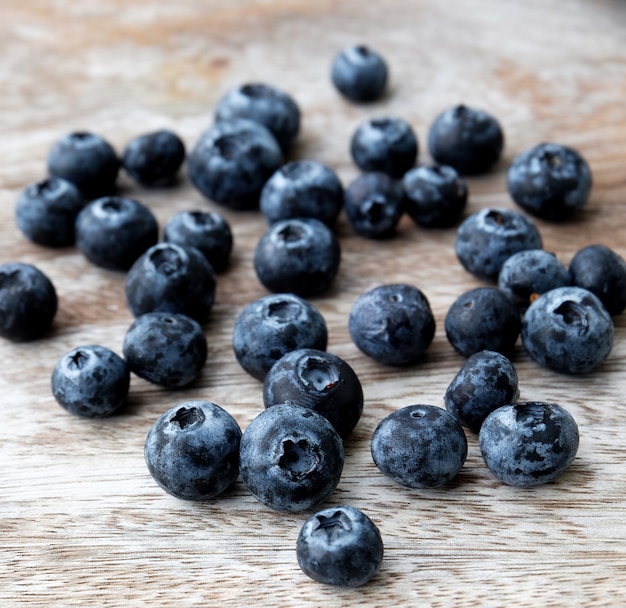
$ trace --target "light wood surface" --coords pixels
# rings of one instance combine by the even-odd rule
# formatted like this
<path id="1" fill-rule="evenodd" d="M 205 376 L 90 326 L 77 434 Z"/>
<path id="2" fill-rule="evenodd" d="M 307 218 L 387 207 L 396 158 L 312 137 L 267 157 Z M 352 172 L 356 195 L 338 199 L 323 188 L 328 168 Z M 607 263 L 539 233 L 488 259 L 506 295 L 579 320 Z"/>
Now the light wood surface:
<path id="1" fill-rule="evenodd" d="M 403 219 L 397 238 L 379 243 L 355 236 L 343 215 L 337 229 L 343 250 L 342 266 L 332 292 L 313 300 L 329 325 L 329 350 L 350 362 L 363 382 L 365 413 L 347 443 L 342 483 L 327 505 L 345 503 L 364 509 L 380 528 L 386 548 L 381 572 L 363 589 L 343 590 L 318 585 L 298 570 L 294 541 L 307 515 L 273 513 L 250 496 L 239 480 L 227 494 L 207 504 L 186 503 L 163 493 L 150 478 L 143 460 L 143 439 L 157 416 L 183 399 L 213 400 L 231 412 L 243 429 L 262 408 L 261 385 L 240 369 L 231 349 L 232 326 L 243 306 L 267 293 L 254 276 L 251 256 L 266 224 L 258 213 L 232 213 L 202 198 L 183 175 L 176 188 L 146 191 L 121 175 L 121 191 L 150 205 L 162 225 L 175 211 L 198 208 L 219 210 L 230 223 L 235 237 L 232 265 L 219 279 L 215 308 L 206 329 L 210 357 L 198 382 L 187 390 L 166 391 L 133 377 L 128 405 L 120 415 L 97 421 L 71 417 L 55 403 L 48 384 L 56 360 L 73 347 L 96 342 L 120 352 L 125 332 L 133 320 L 124 300 L 124 275 L 94 267 L 72 248 L 51 251 L 28 242 L 15 227 L 13 208 L 20 189 L 44 176 L 48 148 L 63 132 L 82 129 L 101 133 L 121 151 L 130 137 L 166 126 L 178 132 L 189 147 L 212 121 L 213 104 L 231 86 L 249 81 L 269 82 L 292 93 L 303 113 L 302 131 L 292 158 L 315 158 L 335 168 L 346 185 L 358 174 L 348 155 L 348 140 L 362 119 L 383 114 L 402 116 L 414 126 L 421 144 L 420 161 L 427 162 L 426 133 L 436 114 L 458 101 L 486 109 L 500 119 L 507 137 L 504 158 L 488 176 L 470 179 L 468 213 L 486 206 L 514 207 L 506 192 L 506 168 L 513 157 L 535 143 L 551 140 L 577 147 L 591 164 L 595 184 L 589 204 L 577 218 L 560 226 L 537 221 L 546 247 L 567 264 L 579 247 L 598 241 L 626 256 L 626 8 L 621 0 L 433 1 L 180 0 L 168 4 L 152 0 L 1 0 L 0 16 L 0 262 L 19 260 L 35 264 L 51 277 L 59 294 L 59 309 L 52 334 L 30 344 L 0 343 L 0 606 L 620 606 L 626 604 L 625 358 L 626 322 L 617 316 L 615 346 L 606 363 L 587 377 L 570 377 L 542 370 L 519 347 L 513 360 L 520 377 L 521 399 L 554 401 L 568 408 L 580 425 L 581 445 L 572 467 L 552 484 L 524 491 L 497 483 L 481 461 L 476 436 L 468 432 L 470 456 L 456 483 L 435 491 L 410 491 L 381 476 L 371 460 L 368 442 L 379 419 L 396 408 L 419 402 L 443 406 L 444 391 L 464 361 L 447 342 L 442 324 L 448 307 L 463 291 L 482 284 L 462 270 L 453 253 L 454 230 L 426 231 Z M 436 337 L 423 362 L 404 369 L 382 367 L 361 354 L 350 340 L 346 324 L 352 303 L 364 290 L 388 282 L 411 282 L 427 294 L 437 321 Z M 390 90 L 382 101 L 366 106 L 353 106 L 339 97 L 327 76 L 333 55 L 345 44 L 367 42 L 387 58 L 391 72 Z"/>

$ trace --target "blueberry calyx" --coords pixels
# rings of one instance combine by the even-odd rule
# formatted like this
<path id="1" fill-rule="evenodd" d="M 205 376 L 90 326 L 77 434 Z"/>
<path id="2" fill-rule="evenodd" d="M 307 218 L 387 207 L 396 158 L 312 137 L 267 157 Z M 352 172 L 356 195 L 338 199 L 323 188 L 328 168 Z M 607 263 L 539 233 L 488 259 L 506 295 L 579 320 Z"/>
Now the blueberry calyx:
<path id="1" fill-rule="evenodd" d="M 202 424 L 205 421 L 206 417 L 203 411 L 196 407 L 181 407 L 170 420 L 170 423 L 176 423 L 180 428 L 182 430 Z"/>
<path id="2" fill-rule="evenodd" d="M 282 451 L 278 461 L 278 465 L 292 481 L 297 481 L 304 479 L 315 471 L 319 465 L 321 460 L 318 451 L 305 439 L 285 439 L 282 443 Z"/>

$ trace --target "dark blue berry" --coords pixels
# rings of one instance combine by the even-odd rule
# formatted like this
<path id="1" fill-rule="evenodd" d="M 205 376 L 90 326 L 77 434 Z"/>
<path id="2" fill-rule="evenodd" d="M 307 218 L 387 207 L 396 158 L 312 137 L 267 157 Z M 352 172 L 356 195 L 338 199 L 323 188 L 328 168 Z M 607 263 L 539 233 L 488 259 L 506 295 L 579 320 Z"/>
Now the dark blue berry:
<path id="1" fill-rule="evenodd" d="M 467 439 L 459 421 L 444 409 L 431 405 L 418 404 L 404 407 L 395 411 L 380 421 L 373 434 L 371 441 L 371 452 L 373 460 L 380 471 L 398 483 L 408 487 L 417 489 L 438 487 L 450 482 L 458 475 L 467 457 Z"/>
<path id="2" fill-rule="evenodd" d="M 558 260 L 554 254 L 541 249 L 533 249 L 515 253 L 504 262 L 498 277 L 498 286 L 516 305 L 521 311 L 526 310 L 532 301 L 541 294 L 558 287 L 570 285 L 570 276 L 566 267 Z"/>
<path id="3" fill-rule="evenodd" d="M 302 512 L 312 508 L 329 498 L 339 484 L 344 462 L 343 442 L 329 421 L 320 414 L 308 408 L 292 404 L 278 404 L 264 410 L 255 417 L 242 434 L 240 456 L 240 472 L 242 480 L 250 492 L 263 504 L 275 510 L 286 512 Z"/>
<path id="4" fill-rule="evenodd" d="M 137 259 L 127 274 L 125 291 L 128 305 L 132 313 L 137 316 L 153 311 L 185 314 L 202 324 L 207 321 L 214 302 L 216 283 L 214 271 L 201 252 L 192 247 L 183 247 L 170 243 L 159 243 L 149 249 Z"/>
<path id="5" fill-rule="evenodd" d="M 388 67 L 382 56 L 376 51 L 366 45 L 349 46 L 337 54 L 333 60 L 331 68 L 331 79 L 335 87 L 344 97 L 354 102 L 368 102 L 376 100 L 382 96 L 388 80 Z"/>
<path id="6" fill-rule="evenodd" d="M 112 194 L 115 190 L 116 182 L 120 166 L 120 161 L 113 147 L 104 139 L 100 136 L 89 132 L 72 132 L 62 137 L 54 143 L 49 152 L 48 161 L 48 171 L 50 176 L 62 178 L 75 184 L 84 196 L 88 198 L 94 198 Z"/>
<path id="7" fill-rule="evenodd" d="M 30 341 L 42 337 L 49 329 L 57 311 L 58 301 L 56 291 L 50 279 L 40 270 L 32 265 L 19 262 L 11 262 L 0 265 L 0 336 L 16 342 Z"/>
<path id="8" fill-rule="evenodd" d="M 425 228 L 444 228 L 453 226 L 458 222 L 466 206 L 468 194 L 468 190 L 464 181 L 453 167 L 439 165 L 414 167 L 404 175 L 402 182 L 405 196 L 405 210 L 415 223 Z"/>
<path id="9" fill-rule="evenodd" d="M 158 312 L 150 312 L 140 316 L 135 320 L 126 333 L 123 345 L 123 352 L 131 371 L 138 376 L 152 383 L 168 388 L 179 388 L 189 384 L 198 377 L 204 366 L 207 356 L 207 342 L 201 327 L 196 321 L 182 314 Z"/>
<path id="10" fill-rule="evenodd" d="M 353 507 L 343 505 L 319 511 L 309 518 L 301 528 L 296 545 L 297 560 L 303 572 L 312 579 L 324 584 L 348 587 L 356 587 L 366 584 L 378 571 L 383 558 L 384 548 L 380 532 L 370 518 L 361 511 Z"/>
<path id="11" fill-rule="evenodd" d="M 441 113 L 434 121 L 430 128 L 428 135 L 428 144 L 430 153 L 436 163 L 443 165 L 450 165 L 463 175 L 471 175 L 485 173 L 492 167 L 500 157 L 504 143 L 504 138 L 501 126 L 495 118 L 483 110 L 472 108 L 461 104 L 450 108 Z"/>
<path id="12" fill-rule="evenodd" d="M 321 163 L 313 160 L 299 160 L 287 163 L 275 172 L 266 183 L 261 193 L 260 208 L 266 220 L 271 224 L 284 219 L 307 217 L 315 218 L 332 227 L 343 207 L 344 190 L 340 179 L 333 170 Z"/>
<path id="13" fill-rule="evenodd" d="M 124 271 L 128 270 L 139 256 L 158 241 L 159 231 L 157 220 L 150 209 L 138 201 L 120 197 L 105 197 L 92 201 L 81 210 L 76 219 L 76 245 L 89 261 L 97 265 L 108 269 Z"/>
<path id="14" fill-rule="evenodd" d="M 521 323 L 520 312 L 510 298 L 497 288 L 493 287 L 479 287 L 467 291 L 457 298 L 449 308 L 445 318 L 445 328 L 447 339 L 456 351 L 467 357 L 479 351 L 486 350 L 496 351 L 509 356 L 513 351 L 515 344 L 520 333 Z"/>
<path id="15" fill-rule="evenodd" d="M 321 414 L 331 422 L 341 437 L 345 437 L 353 430 L 360 418 L 363 408 L 363 393 L 360 381 L 352 368 L 340 357 L 324 351 L 307 348 L 287 352 L 270 369 L 264 380 L 263 398 L 265 407 L 270 407 L 280 403 L 292 403 L 310 408 Z"/>
<path id="16" fill-rule="evenodd" d="M 508 190 L 513 200 L 522 208 L 533 215 L 547 220 L 562 221 L 570 217 L 586 203 L 592 186 L 592 177 L 590 169 L 586 161 L 576 150 L 560 144 L 552 143 L 542 143 L 531 148 L 515 158 L 508 171 L 507 178 Z"/>
<path id="17" fill-rule="evenodd" d="M 484 208 L 466 218 L 458 228 L 455 241 L 455 250 L 457 257 L 464 268 L 478 278 L 496 282 L 503 263 L 514 253 L 525 250 L 542 248 L 542 239 L 536 226 L 528 217 L 515 210 L 492 208 Z"/>
<path id="18" fill-rule="evenodd" d="M 163 241 L 186 247 L 194 247 L 202 253 L 216 272 L 221 272 L 225 270 L 229 261 L 233 245 L 233 238 L 230 226 L 221 215 L 213 211 L 183 211 L 175 214 L 169 219 L 164 227 L 163 236 Z"/>
<path id="19" fill-rule="evenodd" d="M 482 456 L 488 468 L 497 479 L 509 485 L 521 487 L 532 487 L 550 482 L 563 472 L 574 460 L 579 445 L 579 436 L 577 424 L 569 412 L 562 407 L 553 403 L 533 402 L 522 402 L 497 408 L 485 420 L 480 430 L 479 441 Z"/>
<path id="20" fill-rule="evenodd" d="M 411 125 L 403 119 L 396 117 L 380 117 L 367 120 L 359 125 L 351 138 L 350 149 L 353 160 L 360 169 L 367 172 L 383 172 L 395 178 L 400 178 L 410 169 L 414 167 L 418 154 L 418 141 Z"/>
<path id="21" fill-rule="evenodd" d="M 500 353 L 494 351 L 482 350 L 470 356 L 450 384 L 445 392 L 444 399 L 446 409 L 465 426 L 473 431 L 478 432 L 484 420 L 491 411 L 503 405 L 514 403 L 519 396 L 518 383 L 518 378 L 515 368 L 509 359 Z"/>
<path id="22" fill-rule="evenodd" d="M 318 310 L 309 302 L 291 293 L 267 295 L 247 305 L 238 316 L 235 322 L 233 334 L 233 349 L 238 362 L 247 373 L 260 380 L 264 380 L 272 365 L 287 352 L 302 348 L 311 348 L 326 351 L 328 335 L 325 320 Z"/>
<path id="23" fill-rule="evenodd" d="M 344 205 L 345 211 L 351 225 L 358 234 L 366 238 L 377 239 L 391 238 L 396 232 L 397 226 L 404 212 L 404 194 L 401 184 L 396 181 L 385 173 L 374 172 L 362 174 L 352 181 L 345 190 Z"/>
<path id="24" fill-rule="evenodd" d="M 588 373 L 605 360 L 612 348 L 614 335 L 614 326 L 610 315 L 598 298 L 588 290 L 578 287 L 562 287 L 547 292 L 534 301 L 525 313 L 521 329 L 522 343 L 531 358 L 540 365 L 554 371 L 573 374 Z"/>
<path id="25" fill-rule="evenodd" d="M 427 298 L 417 287 L 405 284 L 389 284 L 377 287 L 361 295 L 354 303 L 349 318 L 349 332 L 354 343 L 362 352 L 382 364 L 399 366 L 411 363 L 426 352 L 433 339 L 435 330 L 435 321 Z"/>
<path id="26" fill-rule="evenodd" d="M 237 479 L 239 472 L 239 454 L 241 430 L 235 419 L 225 410 L 212 402 L 192 400 L 177 404 L 160 416 L 153 425 L 147 435 L 144 450 L 145 461 L 152 477 L 163 490 L 177 498 L 196 501 L 209 500 L 221 494 Z"/>
<path id="27" fill-rule="evenodd" d="M 246 119 L 235 119 L 216 123 L 201 135 L 188 157 L 188 173 L 193 184 L 203 195 L 217 203 L 232 209 L 251 209 L 258 206 L 260 193 L 266 181 L 283 164 L 283 156 L 279 145 L 270 131 L 259 123 Z"/>
<path id="28" fill-rule="evenodd" d="M 60 247 L 73 245 L 75 238 L 75 223 L 77 215 L 84 206 L 85 202 L 78 188 L 70 182 L 61 178 L 51 177 L 42 181 L 32 184 L 21 192 L 16 203 L 15 216 L 17 225 L 21 232 L 29 239 L 38 244 L 51 247 Z"/>
<path id="29" fill-rule="evenodd" d="M 51 377 L 52 392 L 57 402 L 66 410 L 72 414 L 87 417 L 105 417 L 117 411 L 126 401 L 130 384 L 130 370 L 126 361 L 110 349 L 97 345 L 86 345 L 74 349 L 63 356 L 56 364 Z"/>
<path id="30" fill-rule="evenodd" d="M 242 118 L 252 120 L 261 124 L 273 134 L 283 151 L 287 150 L 296 138 L 300 128 L 300 110 L 294 99 L 288 94 L 273 86 L 261 83 L 247 83 L 232 89 L 223 95 L 217 104 L 215 115 L 216 121 L 230 120 Z"/>
<path id="31" fill-rule="evenodd" d="M 279 221 L 271 225 L 258 242 L 254 254 L 254 268 L 259 281 L 269 290 L 275 292 L 291 292 L 304 297 L 319 294 L 328 290 L 331 286 L 338 272 L 341 256 L 339 241 L 328 226 L 313 218 L 294 218 Z"/>
<path id="32" fill-rule="evenodd" d="M 138 182 L 145 186 L 166 186 L 173 182 L 184 161 L 186 152 L 184 144 L 178 135 L 168 130 L 160 130 L 138 136 L 128 142 L 123 152 L 122 159 L 122 164 L 127 173 Z"/>
<path id="33" fill-rule="evenodd" d="M 616 315 L 622 312 L 626 307 L 626 263 L 616 252 L 603 245 L 595 244 L 583 248 L 576 252 L 569 265 L 570 278 L 573 285 L 587 289 L 597 296 L 611 315 Z"/>

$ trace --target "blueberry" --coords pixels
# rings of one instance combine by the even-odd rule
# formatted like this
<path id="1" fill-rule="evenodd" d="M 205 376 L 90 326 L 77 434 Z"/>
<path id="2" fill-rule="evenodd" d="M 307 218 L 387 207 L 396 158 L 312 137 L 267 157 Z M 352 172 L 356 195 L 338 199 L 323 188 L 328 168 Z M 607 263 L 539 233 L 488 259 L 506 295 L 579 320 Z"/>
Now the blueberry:
<path id="1" fill-rule="evenodd" d="M 291 293 L 267 295 L 247 305 L 240 313 L 235 322 L 233 334 L 233 349 L 238 362 L 247 373 L 260 380 L 264 380 L 272 365 L 286 353 L 301 348 L 311 348 L 326 351 L 328 335 L 325 320 L 318 310 L 309 302 Z"/>
<path id="2" fill-rule="evenodd" d="M 344 462 L 344 452 L 342 440 L 328 420 L 313 410 L 295 404 L 278 404 L 264 410 L 253 419 L 242 435 L 240 454 L 240 473 L 245 486 L 263 504 L 275 510 L 286 512 L 300 512 L 308 510 L 329 498 L 339 484 Z"/>
<path id="3" fill-rule="evenodd" d="M 62 178 L 75 184 L 84 196 L 88 198 L 94 198 L 112 194 L 115 190 L 115 186 L 120 165 L 120 161 L 113 147 L 104 139 L 100 136 L 89 132 L 73 132 L 65 135 L 55 142 L 49 151 L 48 162 L 48 171 L 50 176 Z"/>
<path id="4" fill-rule="evenodd" d="M 392 237 L 404 212 L 404 195 L 401 185 L 386 174 L 378 172 L 361 174 L 351 182 L 345 191 L 344 202 L 345 211 L 351 225 L 358 234 L 364 237 L 374 239 L 383 239 Z"/>
<path id="5" fill-rule="evenodd" d="M 177 134 L 168 130 L 160 130 L 138 136 L 128 142 L 123 152 L 122 159 L 122 164 L 127 173 L 138 182 L 145 186 L 166 186 L 173 182 L 184 161 L 186 152 L 184 144 Z"/>
<path id="6" fill-rule="evenodd" d="M 230 226 L 226 220 L 219 214 L 213 211 L 183 211 L 175 214 L 166 223 L 163 233 L 163 241 L 186 247 L 194 247 L 202 253 L 216 272 L 221 272 L 225 270 L 229 261 L 233 245 L 233 238 Z"/>
<path id="7" fill-rule="evenodd" d="M 382 364 L 399 366 L 412 363 L 427 350 L 433 340 L 435 329 L 435 321 L 427 298 L 417 287 L 405 284 L 389 284 L 377 287 L 361 295 L 354 303 L 349 316 L 349 332 L 354 343 L 363 353 Z"/>
<path id="8" fill-rule="evenodd" d="M 81 210 L 77 217 L 75 227 L 77 248 L 93 263 L 106 269 L 125 271 L 129 269 L 138 257 L 158 241 L 159 231 L 157 220 L 150 209 L 138 201 L 120 197 L 105 197 L 92 201 Z"/>
<path id="9" fill-rule="evenodd" d="M 353 587 L 364 585 L 376 574 L 382 562 L 384 550 L 382 538 L 378 528 L 366 514 L 351 506 L 342 505 L 319 511 L 308 519 L 301 528 L 296 545 L 296 553 L 299 566 L 306 575 L 319 582 L 330 585 Z"/>
<path id="10" fill-rule="evenodd" d="M 523 402 L 503 406 L 495 410 L 485 419 L 479 434 L 479 443 L 482 456 L 488 468 L 497 479 L 509 485 L 521 487 L 531 487 L 550 482 L 563 472 L 574 460 L 579 445 L 579 436 L 577 424 L 569 412 L 557 404 L 538 402 Z"/>
<path id="11" fill-rule="evenodd" d="M 145 461 L 152 477 L 163 490 L 177 498 L 196 501 L 209 500 L 221 494 L 237 479 L 239 472 L 239 447 L 242 433 L 238 423 L 226 410 L 212 402 L 192 400 L 177 404 L 160 416 L 153 425 L 147 435 L 144 450 Z"/>
<path id="12" fill-rule="evenodd" d="M 198 377 L 206 361 L 207 355 L 207 343 L 201 327 L 196 321 L 182 314 L 158 312 L 151 312 L 139 316 L 126 332 L 123 345 L 123 352 L 131 371 L 138 376 L 152 383 L 168 388 L 179 388 L 189 384 Z"/>
<path id="13" fill-rule="evenodd" d="M 507 355 L 512 353 L 521 329 L 521 318 L 520 313 L 510 298 L 497 288 L 493 287 L 478 287 L 465 292 L 455 300 L 448 310 L 444 322 L 447 339 L 456 351 L 466 357 L 482 350 L 492 350 Z"/>
<path id="14" fill-rule="evenodd" d="M 358 45 L 345 48 L 334 57 L 331 68 L 331 80 L 338 91 L 346 98 L 354 102 L 368 102 L 376 100 L 382 96 L 388 80 L 388 67 L 382 56 L 376 51 L 366 45 Z"/>
<path id="15" fill-rule="evenodd" d="M 193 184 L 202 194 L 216 203 L 237 210 L 254 208 L 258 206 L 260 193 L 266 181 L 283 164 L 283 156 L 280 147 L 272 133 L 259 123 L 246 119 L 235 119 L 216 123 L 202 134 L 188 157 L 188 173 Z"/>
<path id="16" fill-rule="evenodd" d="M 507 183 L 509 192 L 512 198 L 521 208 L 535 216 L 552 221 L 563 221 L 570 217 L 586 203 L 592 186 L 592 177 L 590 169 L 586 161 L 576 150 L 560 144 L 552 143 L 542 143 L 527 150 L 514 159 L 507 173 Z"/>
<path id="17" fill-rule="evenodd" d="M 287 93 L 273 86 L 261 83 L 247 83 L 229 90 L 218 102 L 215 112 L 216 121 L 230 120 L 242 118 L 251 120 L 259 123 L 269 130 L 277 140 L 283 151 L 287 150 L 296 138 L 300 128 L 300 110 L 294 99 Z"/>
<path id="18" fill-rule="evenodd" d="M 353 430 L 360 418 L 363 408 L 363 392 L 359 378 L 347 362 L 335 355 L 317 349 L 303 348 L 287 352 L 270 369 L 264 380 L 263 398 L 265 407 L 270 407 L 280 403 L 292 403 L 310 408 L 321 414 L 330 421 L 341 437 L 345 437 Z"/>
<path id="19" fill-rule="evenodd" d="M 254 268 L 259 281 L 269 290 L 275 292 L 292 292 L 303 297 L 319 294 L 328 290 L 331 286 L 338 272 L 341 256 L 339 241 L 328 226 L 313 218 L 294 218 L 279 221 L 271 225 L 258 242 L 254 254 Z"/>
<path id="20" fill-rule="evenodd" d="M 534 361 L 544 367 L 559 372 L 574 374 L 588 373 L 605 360 L 612 348 L 614 336 L 614 327 L 611 317 L 599 299 L 591 292 L 582 288 L 573 286 L 557 288 L 542 295 L 531 304 L 524 317 L 521 332 L 523 346 Z"/>
<path id="21" fill-rule="evenodd" d="M 482 350 L 468 357 L 466 361 L 446 390 L 444 400 L 446 409 L 465 426 L 469 427 L 473 432 L 478 432 L 484 420 L 491 411 L 503 405 L 514 403 L 519 396 L 518 383 L 518 378 L 515 368 L 509 359 L 500 353 L 494 351 Z"/>
<path id="22" fill-rule="evenodd" d="M 130 381 L 130 370 L 126 361 L 108 348 L 97 345 L 86 345 L 75 348 L 63 356 L 56 364 L 51 377 L 51 387 L 55 400 L 68 412 L 75 415 L 94 418 L 109 416 L 124 405 L 129 391 Z"/>
<path id="23" fill-rule="evenodd" d="M 414 167 L 404 175 L 402 182 L 405 196 L 405 211 L 417 225 L 428 228 L 446 228 L 455 225 L 459 220 L 466 206 L 468 195 L 468 190 L 465 182 L 453 167 L 440 165 Z"/>
<path id="24" fill-rule="evenodd" d="M 342 183 L 334 171 L 322 163 L 312 160 L 300 160 L 287 163 L 275 172 L 266 183 L 261 193 L 260 202 L 260 209 L 268 223 L 272 224 L 280 220 L 304 217 L 311 217 L 323 222 L 329 226 L 333 225 L 343 207 L 344 192 Z"/>
<path id="25" fill-rule="evenodd" d="M 371 441 L 371 452 L 373 460 L 380 471 L 398 483 L 414 489 L 431 488 L 439 487 L 450 482 L 458 475 L 467 457 L 467 438 L 458 420 L 445 410 L 432 405 L 419 404 L 407 406 L 393 412 L 380 421 L 373 434 Z"/>
<path id="26" fill-rule="evenodd" d="M 567 268 L 558 260 L 554 254 L 540 249 L 533 249 L 519 252 L 507 258 L 502 267 L 498 279 L 498 286 L 516 305 L 521 311 L 525 310 L 536 297 L 545 292 L 558 287 L 570 285 L 570 276 Z"/>
<path id="27" fill-rule="evenodd" d="M 576 252 L 569 265 L 570 278 L 573 285 L 587 289 L 597 296 L 611 315 L 616 315 L 622 312 L 626 307 L 626 263 L 618 254 L 604 245 L 595 244 L 583 248 Z"/>
<path id="28" fill-rule="evenodd" d="M 57 311 L 58 301 L 55 287 L 47 276 L 40 270 L 32 265 L 20 262 L 8 262 L 0 266 L 0 336 L 15 342 L 29 341 L 42 337 L 49 329 Z"/>
<path id="29" fill-rule="evenodd" d="M 458 228 L 455 241 L 455 250 L 457 257 L 464 268 L 479 279 L 496 281 L 502 266 L 506 259 L 519 251 L 542 248 L 542 239 L 536 226 L 528 217 L 514 210 L 493 208 L 484 208 L 467 217 Z"/>
<path id="30" fill-rule="evenodd" d="M 135 317 L 148 312 L 161 312 L 185 314 L 202 324 L 207 321 L 214 302 L 216 283 L 214 271 L 201 252 L 193 247 L 183 247 L 170 243 L 159 243 L 149 249 L 137 259 L 127 274 L 125 291 L 128 305 Z"/>
<path id="31" fill-rule="evenodd" d="M 51 247 L 60 247 L 73 245 L 75 238 L 75 220 L 85 202 L 78 188 L 70 182 L 61 178 L 51 177 L 42 181 L 30 185 L 20 193 L 16 204 L 15 215 L 17 226 L 26 237 L 35 243 Z"/>
<path id="32" fill-rule="evenodd" d="M 504 143 L 504 138 L 501 126 L 497 120 L 487 112 L 460 104 L 447 109 L 436 117 L 429 130 L 428 137 L 429 152 L 437 164 L 450 165 L 463 175 L 471 175 L 485 173 L 492 167 L 500 157 Z"/>
<path id="33" fill-rule="evenodd" d="M 350 149 L 353 160 L 360 169 L 367 172 L 383 172 L 395 178 L 400 178 L 410 169 L 414 166 L 418 155 L 418 140 L 410 124 L 401 118 L 388 116 L 370 119 L 360 124 L 351 138 Z"/>

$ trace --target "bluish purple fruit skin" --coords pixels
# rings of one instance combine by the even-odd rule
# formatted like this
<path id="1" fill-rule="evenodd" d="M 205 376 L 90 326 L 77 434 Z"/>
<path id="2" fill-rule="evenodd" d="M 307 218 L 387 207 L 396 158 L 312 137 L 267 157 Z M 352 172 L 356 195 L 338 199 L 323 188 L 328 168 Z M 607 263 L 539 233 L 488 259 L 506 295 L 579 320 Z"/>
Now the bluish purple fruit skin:
<path id="1" fill-rule="evenodd" d="M 414 489 L 435 488 L 451 482 L 459 473 L 467 456 L 467 440 L 461 425 L 457 419 L 444 409 L 432 405 L 418 404 L 404 407 L 391 413 L 380 421 L 373 434 L 371 441 L 371 455 L 376 465 L 382 473 L 400 484 Z"/>
<path id="2" fill-rule="evenodd" d="M 316 349 L 305 348 L 291 351 L 282 356 L 271 368 L 265 378 L 263 392 L 264 406 L 270 407 L 279 403 L 293 403 L 308 407 L 321 414 L 331 422 L 341 437 L 346 437 L 355 427 L 361 416 L 363 408 L 363 391 L 359 379 L 350 365 L 336 355 Z"/>
<path id="3" fill-rule="evenodd" d="M 347 99 L 356 103 L 372 102 L 380 98 L 384 92 L 388 79 L 388 65 L 380 53 L 366 45 L 357 45 L 345 48 L 334 57 L 331 68 L 331 80 L 337 90 Z"/>
<path id="4" fill-rule="evenodd" d="M 383 558 L 384 548 L 380 531 L 368 516 L 358 509 L 344 504 L 317 512 L 304 523 L 299 533 L 296 545 L 297 560 L 303 572 L 311 578 L 324 584 L 347 587 L 357 587 L 365 584 L 372 579 L 379 569 Z"/>
<path id="5" fill-rule="evenodd" d="M 181 499 L 199 501 L 210 500 L 220 495 L 237 479 L 239 472 L 239 452 L 242 431 L 235 419 L 225 410 L 212 402 L 191 400 L 173 406 L 156 420 L 147 435 L 144 448 L 144 456 L 149 471 L 156 483 L 169 494 Z"/>
<path id="6" fill-rule="evenodd" d="M 530 357 L 541 366 L 561 373 L 582 374 L 592 371 L 606 359 L 612 349 L 615 331 L 611 316 L 598 298 L 588 290 L 578 287 L 573 286 L 558 288 L 545 293 L 533 302 L 525 313 L 521 330 L 522 342 Z"/>
<path id="7" fill-rule="evenodd" d="M 494 351 L 485 350 L 472 354 L 466 361 L 446 390 L 444 397 L 445 408 L 465 426 L 473 431 L 478 432 L 485 418 L 497 407 L 515 402 L 519 396 L 517 372 L 509 359 L 500 353 Z"/>
<path id="8" fill-rule="evenodd" d="M 329 421 L 309 408 L 292 404 L 278 404 L 264 410 L 255 417 L 242 434 L 240 456 L 240 472 L 242 480 L 248 489 L 261 503 L 274 510 L 286 512 L 301 512 L 311 509 L 330 497 L 340 481 L 344 460 L 343 442 Z"/>
<path id="9" fill-rule="evenodd" d="M 58 307 L 58 300 L 56 290 L 52 282 L 45 273 L 35 266 L 21 262 L 8 262 L 0 266 L 0 336 L 15 342 L 22 342 L 34 340 L 40 338 L 50 329 Z"/>
<path id="10" fill-rule="evenodd" d="M 488 468 L 497 479 L 509 485 L 520 487 L 532 487 L 551 482 L 570 466 L 576 455 L 579 442 L 579 434 L 577 424 L 569 412 L 557 404 L 538 402 L 522 402 L 498 407 L 484 421 L 479 434 L 479 442 L 482 456 Z"/>
<path id="11" fill-rule="evenodd" d="M 138 317 L 128 329 L 124 338 L 123 347 L 124 356 L 132 372 L 150 382 L 168 388 L 178 388 L 188 385 L 200 375 L 207 358 L 207 342 L 201 327 L 196 321 L 182 314 L 158 312 L 149 312 Z"/>
<path id="12" fill-rule="evenodd" d="M 130 384 L 130 370 L 126 361 L 110 349 L 97 345 L 85 345 L 72 350 L 59 359 L 52 373 L 51 382 L 52 393 L 58 403 L 70 413 L 78 416 L 98 418 L 108 416 L 119 410 L 126 401 Z"/>
<path id="13" fill-rule="evenodd" d="M 301 348 L 311 348 L 319 350 L 326 350 L 328 338 L 326 322 L 317 308 L 308 301 L 291 293 L 282 293 L 263 297 L 247 305 L 238 315 L 233 330 L 233 349 L 238 362 L 247 373 L 262 381 L 274 363 L 286 353 Z"/>

